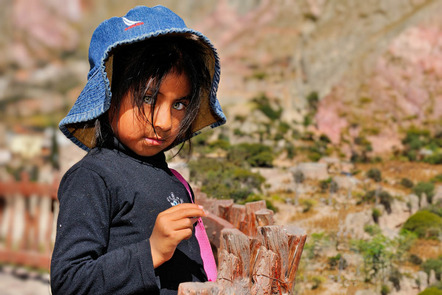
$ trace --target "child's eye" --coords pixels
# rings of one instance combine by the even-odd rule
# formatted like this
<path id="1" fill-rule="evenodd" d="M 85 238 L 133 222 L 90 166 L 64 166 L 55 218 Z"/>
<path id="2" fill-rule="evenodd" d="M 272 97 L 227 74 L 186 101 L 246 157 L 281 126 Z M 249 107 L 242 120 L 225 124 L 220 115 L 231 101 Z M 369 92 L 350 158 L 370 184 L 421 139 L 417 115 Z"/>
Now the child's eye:
<path id="1" fill-rule="evenodd" d="M 144 95 L 143 102 L 147 104 L 152 105 L 154 101 L 153 97 L 149 95 L 146 95 L 145 97 Z"/>
<path id="2" fill-rule="evenodd" d="M 173 104 L 173 108 L 177 110 L 182 110 L 188 105 L 182 102 L 176 102 Z"/>

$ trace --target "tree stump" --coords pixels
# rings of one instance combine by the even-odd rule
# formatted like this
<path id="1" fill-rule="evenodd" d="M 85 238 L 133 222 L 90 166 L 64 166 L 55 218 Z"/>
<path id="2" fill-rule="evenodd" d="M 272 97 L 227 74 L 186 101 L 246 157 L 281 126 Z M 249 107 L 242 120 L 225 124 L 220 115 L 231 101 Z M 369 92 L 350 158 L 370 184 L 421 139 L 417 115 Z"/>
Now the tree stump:
<path id="1" fill-rule="evenodd" d="M 274 224 L 272 211 L 266 208 L 265 201 L 252 202 L 244 205 L 233 204 L 233 201 L 209 199 L 203 194 L 199 194 L 196 199 L 198 204 L 203 204 L 205 208 L 212 211 L 207 217 L 203 218 L 212 245 L 216 245 L 218 266 L 218 277 L 215 282 L 197 283 L 192 282 L 180 284 L 178 292 L 179 295 L 196 294 L 233 294 L 237 295 L 248 294 L 256 295 L 271 294 L 292 294 L 297 270 L 307 236 L 303 234 L 295 233 L 288 229 Z"/>

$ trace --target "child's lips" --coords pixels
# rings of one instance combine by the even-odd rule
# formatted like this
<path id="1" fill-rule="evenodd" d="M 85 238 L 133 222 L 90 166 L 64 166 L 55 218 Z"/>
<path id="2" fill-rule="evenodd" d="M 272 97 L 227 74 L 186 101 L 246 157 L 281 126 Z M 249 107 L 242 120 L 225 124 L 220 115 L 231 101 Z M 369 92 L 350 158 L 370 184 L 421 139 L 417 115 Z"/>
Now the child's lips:
<path id="1" fill-rule="evenodd" d="M 158 146 L 164 144 L 165 140 L 163 139 L 158 138 L 154 138 L 146 137 L 145 139 L 146 143 L 150 145 L 154 145 Z"/>

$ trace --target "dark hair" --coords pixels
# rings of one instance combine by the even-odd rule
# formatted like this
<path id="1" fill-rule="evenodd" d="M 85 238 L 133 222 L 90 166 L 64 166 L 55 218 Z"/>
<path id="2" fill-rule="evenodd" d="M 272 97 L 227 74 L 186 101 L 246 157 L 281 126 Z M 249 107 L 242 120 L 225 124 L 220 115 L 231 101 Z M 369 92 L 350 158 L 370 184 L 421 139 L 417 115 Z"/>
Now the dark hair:
<path id="1" fill-rule="evenodd" d="M 178 135 L 171 147 L 191 137 L 191 126 L 198 113 L 202 95 L 209 95 L 211 86 L 212 78 L 209 70 L 206 61 L 211 52 L 209 48 L 195 36 L 190 34 L 170 34 L 153 38 L 132 44 L 119 46 L 111 52 L 113 61 L 113 69 L 111 85 L 112 103 L 108 113 L 101 116 L 96 123 L 96 146 L 102 146 L 107 139 L 112 135 L 108 117 L 112 120 L 118 114 L 122 99 L 129 90 L 132 94 L 133 104 L 139 108 L 141 114 L 145 116 L 143 104 L 147 86 L 154 94 L 153 108 L 155 108 L 156 95 L 165 76 L 171 72 L 178 74 L 186 74 L 189 81 L 191 90 L 185 116 L 181 123 Z M 153 111 L 150 118 L 146 117 L 146 121 L 153 125 Z"/>

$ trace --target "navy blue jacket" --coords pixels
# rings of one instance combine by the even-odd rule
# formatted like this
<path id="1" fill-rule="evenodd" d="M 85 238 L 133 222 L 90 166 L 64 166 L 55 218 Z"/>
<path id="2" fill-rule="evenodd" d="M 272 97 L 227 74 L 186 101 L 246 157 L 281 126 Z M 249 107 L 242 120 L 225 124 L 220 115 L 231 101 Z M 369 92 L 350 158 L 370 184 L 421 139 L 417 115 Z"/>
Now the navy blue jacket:
<path id="1" fill-rule="evenodd" d="M 190 202 L 186 189 L 173 175 L 169 170 L 163 153 L 150 157 L 140 157 L 128 150 L 118 143 L 114 143 L 111 147 L 93 149 L 64 175 L 59 188 L 58 196 L 60 203 L 56 240 L 51 265 L 51 285 L 53 294 L 176 294 L 178 286 L 183 281 L 207 281 L 197 240 L 193 237 L 180 243 L 171 259 L 156 269 L 153 268 L 149 239 L 158 214 L 174 205 L 183 202 Z"/>

